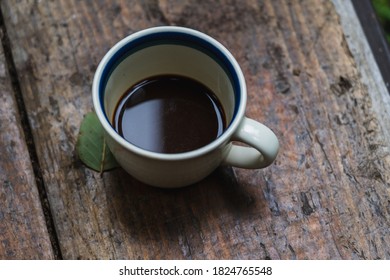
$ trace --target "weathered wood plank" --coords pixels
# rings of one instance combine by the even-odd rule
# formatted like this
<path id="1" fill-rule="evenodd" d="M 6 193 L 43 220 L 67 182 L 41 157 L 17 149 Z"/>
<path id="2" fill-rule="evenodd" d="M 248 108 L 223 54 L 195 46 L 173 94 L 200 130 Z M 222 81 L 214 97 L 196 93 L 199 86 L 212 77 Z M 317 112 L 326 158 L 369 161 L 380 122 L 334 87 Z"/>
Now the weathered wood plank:
<path id="1" fill-rule="evenodd" d="M 313 0 L 310 5 L 297 1 L 171 1 L 22 1 L 15 5 L 9 0 L 3 0 L 2 5 L 25 100 L 62 253 L 64 258 L 201 259 L 247 259 L 251 258 L 294 259 L 329 259 L 390 258 L 389 201 L 389 154 L 383 126 L 379 125 L 379 116 L 347 43 L 334 6 L 329 1 Z M 184 189 L 166 191 L 142 185 L 121 170 L 106 173 L 101 177 L 80 164 L 74 150 L 78 129 L 84 114 L 92 109 L 90 87 L 94 71 L 101 57 L 117 40 L 137 30 L 161 24 L 183 25 L 203 31 L 218 39 L 230 49 L 241 65 L 247 80 L 249 95 L 247 114 L 273 128 L 280 138 L 281 146 L 280 155 L 274 165 L 264 170 L 245 170 L 222 168 L 200 183 Z"/>
<path id="2" fill-rule="evenodd" d="M 9 74 L 6 66 L 4 54 L 2 46 L 0 46 L 0 152 L 0 259 L 53 259 L 53 253 L 42 209 L 33 171 L 30 160 L 16 104 L 13 91 L 11 87 Z"/>

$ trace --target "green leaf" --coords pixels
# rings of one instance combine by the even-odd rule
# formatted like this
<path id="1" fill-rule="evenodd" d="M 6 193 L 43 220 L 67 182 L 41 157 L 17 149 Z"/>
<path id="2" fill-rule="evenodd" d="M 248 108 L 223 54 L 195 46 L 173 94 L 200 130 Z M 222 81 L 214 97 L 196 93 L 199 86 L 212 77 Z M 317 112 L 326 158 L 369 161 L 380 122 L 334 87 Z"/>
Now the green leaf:
<path id="1" fill-rule="evenodd" d="M 389 21 L 390 19 L 390 7 L 387 1 L 374 1 L 372 2 L 375 10 L 379 17 L 382 21 Z"/>
<path id="2" fill-rule="evenodd" d="M 81 124 L 76 146 L 77 154 L 78 152 L 79 157 L 84 164 L 90 168 L 101 173 L 119 166 L 115 159 L 113 155 L 106 144 L 104 136 L 104 130 L 98 119 L 97 115 L 93 112 L 86 114 Z"/>

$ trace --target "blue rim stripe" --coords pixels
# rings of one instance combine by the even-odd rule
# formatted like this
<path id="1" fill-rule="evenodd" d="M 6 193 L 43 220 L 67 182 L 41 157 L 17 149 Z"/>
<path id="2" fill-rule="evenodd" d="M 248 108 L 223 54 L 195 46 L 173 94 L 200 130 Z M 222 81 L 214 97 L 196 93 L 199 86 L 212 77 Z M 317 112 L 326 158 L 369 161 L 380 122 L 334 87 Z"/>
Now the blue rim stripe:
<path id="1" fill-rule="evenodd" d="M 104 92 L 110 75 L 119 64 L 130 55 L 141 49 L 151 46 L 163 44 L 170 44 L 187 46 L 198 50 L 204 53 L 210 57 L 220 65 L 227 75 L 232 83 L 235 96 L 235 106 L 233 116 L 231 122 L 233 121 L 237 113 L 241 99 L 240 94 L 240 82 L 233 65 L 227 57 L 215 46 L 207 41 L 189 34 L 178 32 L 167 31 L 157 33 L 149 34 L 136 39 L 129 42 L 118 50 L 110 59 L 106 64 L 104 69 L 103 69 L 99 85 L 99 100 L 108 121 L 111 123 L 108 119 L 104 109 Z"/>

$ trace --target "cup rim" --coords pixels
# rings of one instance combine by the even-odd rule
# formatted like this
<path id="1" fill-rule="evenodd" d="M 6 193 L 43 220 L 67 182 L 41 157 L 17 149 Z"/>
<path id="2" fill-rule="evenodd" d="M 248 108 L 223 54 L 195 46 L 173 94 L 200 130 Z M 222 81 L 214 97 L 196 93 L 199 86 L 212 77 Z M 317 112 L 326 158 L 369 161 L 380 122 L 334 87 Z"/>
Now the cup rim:
<path id="1" fill-rule="evenodd" d="M 241 69 L 238 63 L 228 49 L 215 39 L 199 31 L 185 27 L 173 26 L 159 26 L 145 29 L 129 35 L 118 42 L 107 52 L 100 62 L 95 73 L 92 86 L 92 96 L 95 112 L 106 133 L 124 148 L 144 157 L 152 158 L 162 160 L 182 160 L 197 157 L 210 152 L 214 150 L 227 141 L 229 141 L 234 132 L 235 132 L 243 117 L 245 112 L 247 95 L 246 92 L 246 83 Z M 101 78 L 104 70 L 110 60 L 117 52 L 120 49 L 130 42 L 141 37 L 160 32 L 175 32 L 182 33 L 196 37 L 211 44 L 219 50 L 227 59 L 230 63 L 236 74 L 239 82 L 240 100 L 236 113 L 226 130 L 217 138 L 208 144 L 197 149 L 180 153 L 163 153 L 155 152 L 143 149 L 129 142 L 117 133 L 108 120 L 104 111 L 104 106 L 101 101 L 99 91 Z"/>

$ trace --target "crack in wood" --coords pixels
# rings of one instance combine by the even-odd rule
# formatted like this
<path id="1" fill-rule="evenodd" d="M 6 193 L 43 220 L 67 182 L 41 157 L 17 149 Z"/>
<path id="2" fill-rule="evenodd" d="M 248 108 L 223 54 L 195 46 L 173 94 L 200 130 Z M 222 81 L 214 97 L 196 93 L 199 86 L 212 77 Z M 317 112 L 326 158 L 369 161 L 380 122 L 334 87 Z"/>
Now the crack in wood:
<path id="1" fill-rule="evenodd" d="M 310 205 L 307 195 L 305 194 L 307 193 L 301 192 L 301 198 L 302 204 L 303 204 L 301 208 L 304 215 L 308 216 L 312 214 L 314 212 L 314 208 Z"/>

